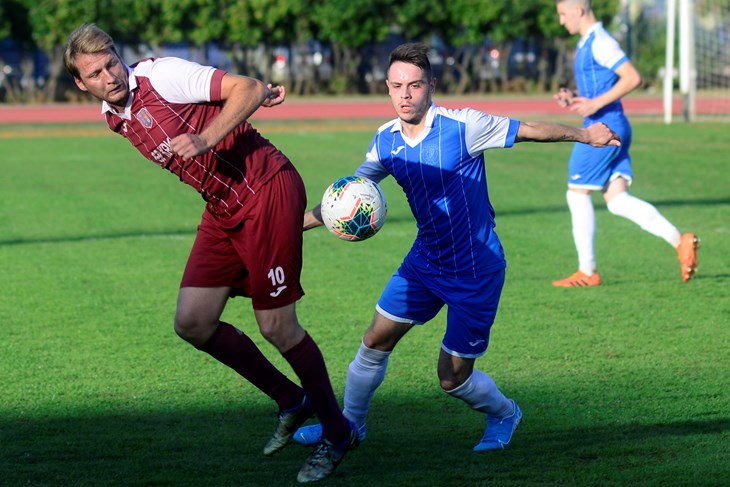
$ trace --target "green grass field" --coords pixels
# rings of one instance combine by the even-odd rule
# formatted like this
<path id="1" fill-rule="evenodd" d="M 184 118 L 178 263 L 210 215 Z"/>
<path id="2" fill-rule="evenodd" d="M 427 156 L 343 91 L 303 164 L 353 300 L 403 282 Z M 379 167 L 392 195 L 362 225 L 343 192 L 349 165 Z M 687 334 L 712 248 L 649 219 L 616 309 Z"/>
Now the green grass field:
<path id="1" fill-rule="evenodd" d="M 604 286 L 587 289 L 556 289 L 549 282 L 575 271 L 576 263 L 564 193 L 569 144 L 521 144 L 512 150 L 491 151 L 487 160 L 491 196 L 509 263 L 507 282 L 488 354 L 477 362 L 524 411 L 524 421 L 508 451 L 477 454 L 470 451 L 483 432 L 484 418 L 439 390 L 435 367 L 444 326 L 444 314 L 405 338 L 391 358 L 388 376 L 373 400 L 367 441 L 347 458 L 327 486 L 729 485 L 730 481 L 730 199 L 727 124 L 665 125 L 645 122 L 635 124 L 633 193 L 652 202 L 683 231 L 695 231 L 702 239 L 698 276 L 688 284 L 681 284 L 675 250 L 597 204 L 597 253 Z M 0 320 L 5 337 L 0 343 L 0 484 L 4 486 L 290 486 L 309 451 L 294 445 L 272 458 L 263 457 L 260 450 L 274 428 L 275 405 L 241 378 L 174 336 L 172 323 L 178 284 L 204 203 L 195 192 L 144 159 L 123 139 L 96 127 L 0 127 L 0 274 Z M 325 354 L 335 389 L 341 399 L 347 366 L 355 353 L 381 289 L 410 246 L 416 230 L 402 193 L 389 179 L 382 184 L 389 201 L 389 220 L 379 235 L 363 243 L 344 243 L 320 229 L 306 233 L 303 278 L 307 293 L 298 307 L 300 319 Z M 347 131 L 340 124 L 259 124 L 263 131 L 293 159 L 304 176 L 313 205 L 331 180 L 355 170 L 379 121 Z M 225 317 L 246 331 L 284 371 L 292 372 L 257 332 L 247 300 L 232 300 Z"/>

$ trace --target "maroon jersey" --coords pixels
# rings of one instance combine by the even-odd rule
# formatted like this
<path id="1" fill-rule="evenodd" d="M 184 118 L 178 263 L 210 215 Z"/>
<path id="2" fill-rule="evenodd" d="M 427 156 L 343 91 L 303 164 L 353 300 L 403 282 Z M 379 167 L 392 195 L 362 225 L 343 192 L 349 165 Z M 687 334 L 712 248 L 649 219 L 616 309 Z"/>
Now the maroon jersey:
<path id="1" fill-rule="evenodd" d="M 253 195 L 289 160 L 247 122 L 236 128 L 209 152 L 186 161 L 171 151 L 170 143 L 176 136 L 187 133 L 200 133 L 221 110 L 221 81 L 224 71 L 176 58 L 143 59 L 129 68 L 130 97 L 123 113 L 118 113 L 104 101 L 103 108 L 109 127 L 126 138 L 147 158 L 178 176 L 180 180 L 196 189 L 207 202 L 209 212 L 225 227 L 233 227 L 240 222 L 240 214 Z"/>

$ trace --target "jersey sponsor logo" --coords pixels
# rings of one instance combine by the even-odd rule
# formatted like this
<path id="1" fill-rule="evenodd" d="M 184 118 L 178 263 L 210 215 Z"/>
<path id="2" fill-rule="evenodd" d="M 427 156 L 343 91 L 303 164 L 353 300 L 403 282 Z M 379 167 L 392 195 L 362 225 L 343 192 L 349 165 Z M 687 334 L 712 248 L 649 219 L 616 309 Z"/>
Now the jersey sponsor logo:
<path id="1" fill-rule="evenodd" d="M 282 291 L 283 291 L 288 287 L 285 285 L 281 285 L 283 286 L 279 286 L 275 292 L 271 292 L 270 295 L 270 296 L 274 297 L 274 298 L 279 296 L 280 295 Z"/>
<path id="2" fill-rule="evenodd" d="M 430 165 L 435 166 L 439 165 L 439 149 L 437 145 L 433 144 L 424 144 L 422 148 L 422 154 L 421 156 L 423 163 Z"/>
<path id="3" fill-rule="evenodd" d="M 142 108 L 136 115 L 137 118 L 144 127 L 148 129 L 152 127 L 154 121 L 152 117 L 146 108 Z"/>
<path id="4" fill-rule="evenodd" d="M 396 149 L 391 151 L 391 154 L 395 156 L 396 154 L 397 156 L 399 152 L 405 148 L 405 147 L 406 146 L 402 145 L 396 148 Z"/>
<path id="5" fill-rule="evenodd" d="M 155 149 L 150 152 L 150 157 L 159 163 L 163 163 L 173 156 L 173 152 L 170 146 L 171 140 L 168 136 L 163 142 L 158 145 Z"/>

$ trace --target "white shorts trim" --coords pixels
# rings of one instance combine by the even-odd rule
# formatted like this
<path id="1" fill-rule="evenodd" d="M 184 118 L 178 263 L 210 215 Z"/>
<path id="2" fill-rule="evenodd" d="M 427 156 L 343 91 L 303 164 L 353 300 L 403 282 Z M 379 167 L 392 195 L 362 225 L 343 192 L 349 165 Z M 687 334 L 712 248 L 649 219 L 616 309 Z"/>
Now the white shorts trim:
<path id="1" fill-rule="evenodd" d="M 603 189 L 603 186 L 591 185 L 572 184 L 568 183 L 568 188 L 575 189 L 580 189 L 593 191 L 597 191 Z"/>
<path id="2" fill-rule="evenodd" d="M 626 180 L 629 187 L 632 183 L 632 177 L 628 175 L 624 174 L 620 172 L 614 172 L 609 179 L 609 183 L 610 182 L 620 177 Z"/>
<path id="3" fill-rule="evenodd" d="M 570 183 L 568 184 L 568 188 L 577 189 L 596 191 L 605 189 L 611 182 L 620 177 L 627 181 L 628 186 L 631 186 L 632 182 L 632 177 L 622 173 L 616 172 L 611 175 L 609 179 L 609 183 L 603 186 L 574 184 Z"/>
<path id="4" fill-rule="evenodd" d="M 415 325 L 422 325 L 423 322 L 411 320 L 411 319 L 396 316 L 386 311 L 379 306 L 379 304 L 376 304 L 376 311 L 380 314 L 389 319 L 398 323 L 410 324 Z"/>
<path id="5" fill-rule="evenodd" d="M 482 356 L 486 353 L 486 349 L 484 352 L 473 354 L 469 354 L 459 353 L 449 349 L 442 343 L 441 347 L 443 351 L 450 355 L 462 358 L 478 358 Z"/>

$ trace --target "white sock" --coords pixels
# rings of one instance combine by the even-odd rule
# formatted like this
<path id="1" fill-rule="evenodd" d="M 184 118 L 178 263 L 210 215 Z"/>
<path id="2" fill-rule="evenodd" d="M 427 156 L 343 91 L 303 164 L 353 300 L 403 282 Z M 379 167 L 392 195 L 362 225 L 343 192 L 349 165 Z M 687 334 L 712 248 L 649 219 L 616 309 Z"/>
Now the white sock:
<path id="1" fill-rule="evenodd" d="M 596 263 L 594 251 L 594 239 L 596 226 L 594 210 L 591 195 L 568 190 L 566 197 L 572 220 L 572 230 L 574 241 L 578 255 L 579 265 L 579 270 L 589 276 L 593 274 L 596 268 Z"/>
<path id="2" fill-rule="evenodd" d="M 343 414 L 359 427 L 365 423 L 372 397 L 376 389 L 384 380 L 390 353 L 368 348 L 362 343 L 356 355 L 349 365 L 344 396 L 344 407 Z"/>
<path id="3" fill-rule="evenodd" d="M 493 380 L 486 374 L 478 370 L 474 370 L 471 376 L 460 386 L 452 390 L 446 392 L 450 395 L 460 399 L 467 403 L 472 409 L 500 418 L 508 416 L 513 413 L 513 408 L 512 403 L 498 388 Z"/>
<path id="4" fill-rule="evenodd" d="M 647 202 L 633 196 L 624 191 L 616 196 L 607 203 L 607 208 L 611 213 L 628 219 L 639 225 L 643 229 L 648 232 L 663 239 L 675 248 L 680 244 L 681 235 L 677 228 L 673 225 L 664 217 L 659 212 L 654 206 Z"/>

